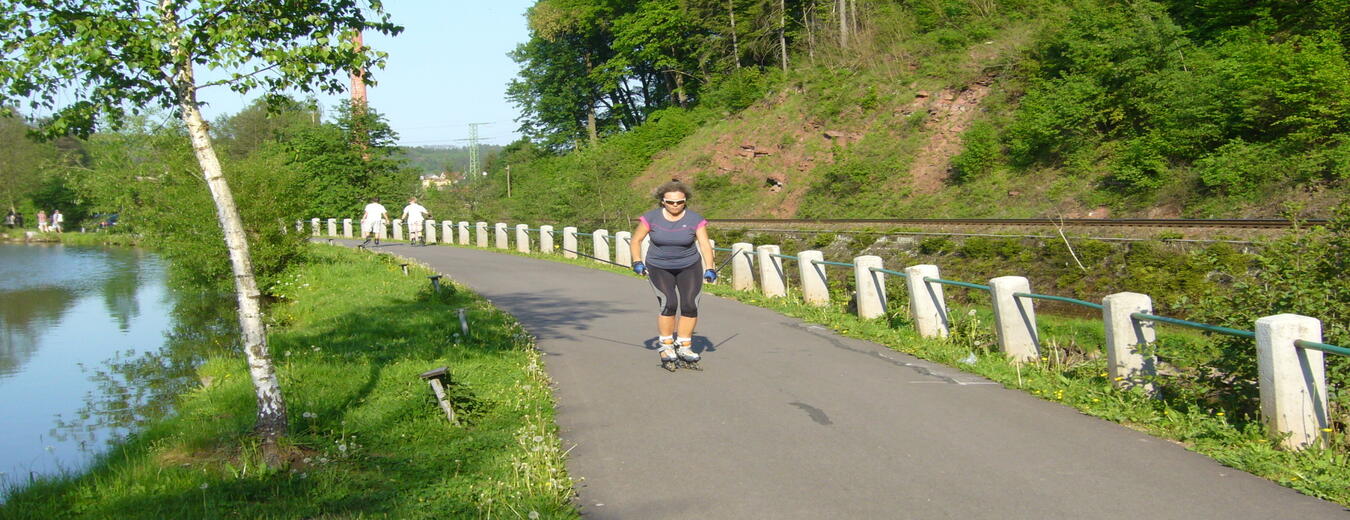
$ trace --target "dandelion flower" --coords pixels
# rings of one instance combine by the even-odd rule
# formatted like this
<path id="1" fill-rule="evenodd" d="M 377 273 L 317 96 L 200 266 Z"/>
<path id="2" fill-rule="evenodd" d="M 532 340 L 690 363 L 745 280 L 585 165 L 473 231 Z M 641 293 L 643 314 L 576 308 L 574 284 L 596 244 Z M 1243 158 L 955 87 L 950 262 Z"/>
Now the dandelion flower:
<path id="1" fill-rule="evenodd" d="M 1329 433 L 1333 431 L 1333 429 L 1331 428 L 1322 428 L 1321 431 Z"/>
<path id="2" fill-rule="evenodd" d="M 339 451 L 345 453 L 348 449 L 348 448 L 347 444 L 341 444 L 337 447 Z"/>
<path id="3" fill-rule="evenodd" d="M 531 510 L 528 515 L 528 518 L 532 520 L 536 520 L 540 518 L 540 514 L 536 511 Z"/>
<path id="4" fill-rule="evenodd" d="M 537 442 L 541 442 L 545 439 L 541 436 L 537 435 L 532 438 L 533 442 L 539 443 Z"/>
<path id="5" fill-rule="evenodd" d="M 1221 416 L 1221 417 L 1225 415 L 1225 413 L 1223 412 L 1217 412 L 1216 416 Z"/>
<path id="6" fill-rule="evenodd" d="M 200 489 L 205 490 L 209 488 L 209 484 L 207 483 L 203 483 L 200 485 Z"/>

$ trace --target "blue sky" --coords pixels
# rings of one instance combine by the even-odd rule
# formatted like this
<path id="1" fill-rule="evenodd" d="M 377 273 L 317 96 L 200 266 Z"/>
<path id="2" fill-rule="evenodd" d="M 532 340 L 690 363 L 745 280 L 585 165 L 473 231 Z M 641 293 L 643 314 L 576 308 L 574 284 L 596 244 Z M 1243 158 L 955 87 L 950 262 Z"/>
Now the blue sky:
<path id="1" fill-rule="evenodd" d="M 506 144 L 518 138 L 515 120 L 519 111 L 505 99 L 506 84 L 517 75 L 518 67 L 506 54 L 529 37 L 524 14 L 535 0 L 499 0 L 484 2 L 465 2 L 442 0 L 394 0 L 384 3 L 394 22 L 405 27 L 404 33 L 392 38 L 377 34 L 365 34 L 365 44 L 390 54 L 386 68 L 374 72 L 378 84 L 367 91 L 371 106 L 385 115 L 404 145 L 464 145 L 469 131 L 468 123 L 491 122 L 479 128 L 481 143 Z M 203 90 L 200 99 L 211 104 L 203 111 L 209 120 L 237 112 L 258 96 L 242 96 L 222 88 Z M 346 97 L 340 96 L 320 96 L 320 101 L 328 110 Z"/>

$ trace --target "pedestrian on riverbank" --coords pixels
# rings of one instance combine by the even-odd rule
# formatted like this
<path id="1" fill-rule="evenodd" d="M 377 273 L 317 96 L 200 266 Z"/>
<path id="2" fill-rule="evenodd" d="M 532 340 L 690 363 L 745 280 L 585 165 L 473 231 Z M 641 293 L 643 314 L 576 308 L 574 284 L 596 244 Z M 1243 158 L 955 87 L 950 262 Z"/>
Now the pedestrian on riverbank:
<path id="1" fill-rule="evenodd" d="M 48 217 L 45 210 L 39 210 L 37 213 L 38 231 L 44 233 L 48 231 Z"/>
<path id="2" fill-rule="evenodd" d="M 16 213 L 15 208 L 11 207 L 6 217 L 5 222 L 6 226 L 12 229 L 16 227 Z"/>
<path id="3" fill-rule="evenodd" d="M 369 203 L 365 206 L 361 223 L 362 233 L 364 237 L 364 242 L 360 245 L 364 246 L 374 240 L 374 245 L 378 246 L 381 243 L 377 232 L 388 218 L 387 210 L 380 203 L 379 197 L 372 197 Z"/>
<path id="4" fill-rule="evenodd" d="M 678 364 L 694 367 L 701 356 L 692 350 L 692 337 L 698 317 L 697 305 L 703 282 L 712 283 L 717 279 L 711 243 L 706 230 L 707 222 L 701 215 L 687 208 L 691 189 L 681 182 L 673 180 L 659 186 L 654 193 L 659 206 L 642 215 L 630 241 L 631 257 L 635 259 L 632 268 L 639 275 L 645 274 L 655 291 L 660 309 L 657 319 L 658 351 L 663 367 L 673 371 Z M 651 243 L 647 253 L 643 258 L 641 243 L 649 236 Z"/>
<path id="5" fill-rule="evenodd" d="M 409 240 L 412 245 L 418 245 L 419 240 L 422 245 L 426 245 L 423 229 L 425 219 L 430 216 L 429 210 L 417 203 L 417 197 L 411 197 L 407 206 L 403 209 L 401 219 L 407 222 L 409 233 Z"/>
<path id="6" fill-rule="evenodd" d="M 51 220 L 50 231 L 57 233 L 62 233 L 63 231 L 64 215 L 58 210 L 54 210 L 51 216 Z"/>

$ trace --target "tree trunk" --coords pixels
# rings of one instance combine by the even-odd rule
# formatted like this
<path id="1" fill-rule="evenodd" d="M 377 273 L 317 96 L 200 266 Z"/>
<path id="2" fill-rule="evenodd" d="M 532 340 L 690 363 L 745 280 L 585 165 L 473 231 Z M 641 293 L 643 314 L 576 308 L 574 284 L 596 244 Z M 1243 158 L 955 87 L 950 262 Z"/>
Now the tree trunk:
<path id="1" fill-rule="evenodd" d="M 687 105 L 687 97 L 684 88 L 684 84 L 683 75 L 677 71 L 671 71 L 674 78 L 676 88 L 675 89 L 678 105 L 684 109 Z"/>
<path id="2" fill-rule="evenodd" d="M 170 78 L 176 93 L 182 119 L 187 127 L 194 151 L 217 209 L 218 222 L 223 230 L 234 277 L 243 346 L 258 406 L 255 430 L 262 442 L 264 464 L 277 468 L 284 462 L 277 441 L 287 434 L 287 418 L 284 400 L 268 349 L 265 326 L 262 320 L 261 297 L 253 272 L 249 247 L 240 215 L 214 149 L 207 125 L 199 109 L 191 57 L 176 39 L 170 43 L 175 55 L 174 76 Z M 177 18 L 168 0 L 161 0 L 161 14 L 172 33 L 177 33 Z"/>
<path id="3" fill-rule="evenodd" d="M 779 0 L 780 27 L 779 28 L 779 41 L 782 69 L 787 72 L 788 66 L 788 59 L 785 38 L 785 29 L 786 25 L 785 16 L 785 0 Z"/>
<path id="4" fill-rule="evenodd" d="M 733 47 L 733 53 L 735 66 L 738 70 L 741 66 L 736 25 L 734 7 L 734 0 L 728 0 L 728 6 L 730 21 L 731 36 Z"/>
<path id="5" fill-rule="evenodd" d="M 839 18 L 840 46 L 843 48 L 848 48 L 849 32 L 847 0 L 837 0 Z"/>
<path id="6" fill-rule="evenodd" d="M 597 118 L 594 103 L 591 103 L 587 109 L 587 131 L 590 146 L 595 146 L 598 142 Z"/>
<path id="7" fill-rule="evenodd" d="M 803 3 L 802 10 L 802 23 L 806 30 L 807 34 L 808 55 L 812 64 L 815 65 L 814 56 L 814 48 L 813 21 L 809 14 L 814 10 L 813 2 Z M 812 9 L 807 9 L 809 5 Z"/>

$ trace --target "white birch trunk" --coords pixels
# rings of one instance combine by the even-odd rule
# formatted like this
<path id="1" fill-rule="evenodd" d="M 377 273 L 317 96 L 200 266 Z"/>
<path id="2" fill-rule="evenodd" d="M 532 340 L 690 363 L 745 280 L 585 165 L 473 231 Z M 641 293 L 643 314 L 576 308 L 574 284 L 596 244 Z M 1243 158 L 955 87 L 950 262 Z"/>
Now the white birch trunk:
<path id="1" fill-rule="evenodd" d="M 175 56 L 174 75 L 171 79 L 177 96 L 182 118 L 188 129 L 193 148 L 216 207 L 218 220 L 223 232 L 234 277 L 242 341 L 258 405 L 256 432 L 262 439 L 265 463 L 274 466 L 281 462 L 275 440 L 287 434 L 287 420 L 284 400 L 268 349 L 266 333 L 262 317 L 260 292 L 254 277 L 249 248 L 241 217 L 223 173 L 197 99 L 192 62 L 186 51 L 180 47 L 178 39 L 170 42 Z M 169 0 L 161 0 L 161 13 L 164 23 L 171 33 L 177 33 L 177 17 Z"/>
<path id="2" fill-rule="evenodd" d="M 731 36 L 733 47 L 733 53 L 735 65 L 737 69 L 741 68 L 741 63 L 739 57 L 738 37 L 736 30 L 736 24 L 734 12 L 734 0 L 728 0 L 728 5 L 730 21 Z"/>
<path id="3" fill-rule="evenodd" d="M 783 71 L 787 71 L 788 67 L 788 59 L 785 38 L 786 23 L 785 18 L 785 0 L 780 0 L 779 5 L 780 22 L 779 33 L 779 39 L 782 67 Z"/>

